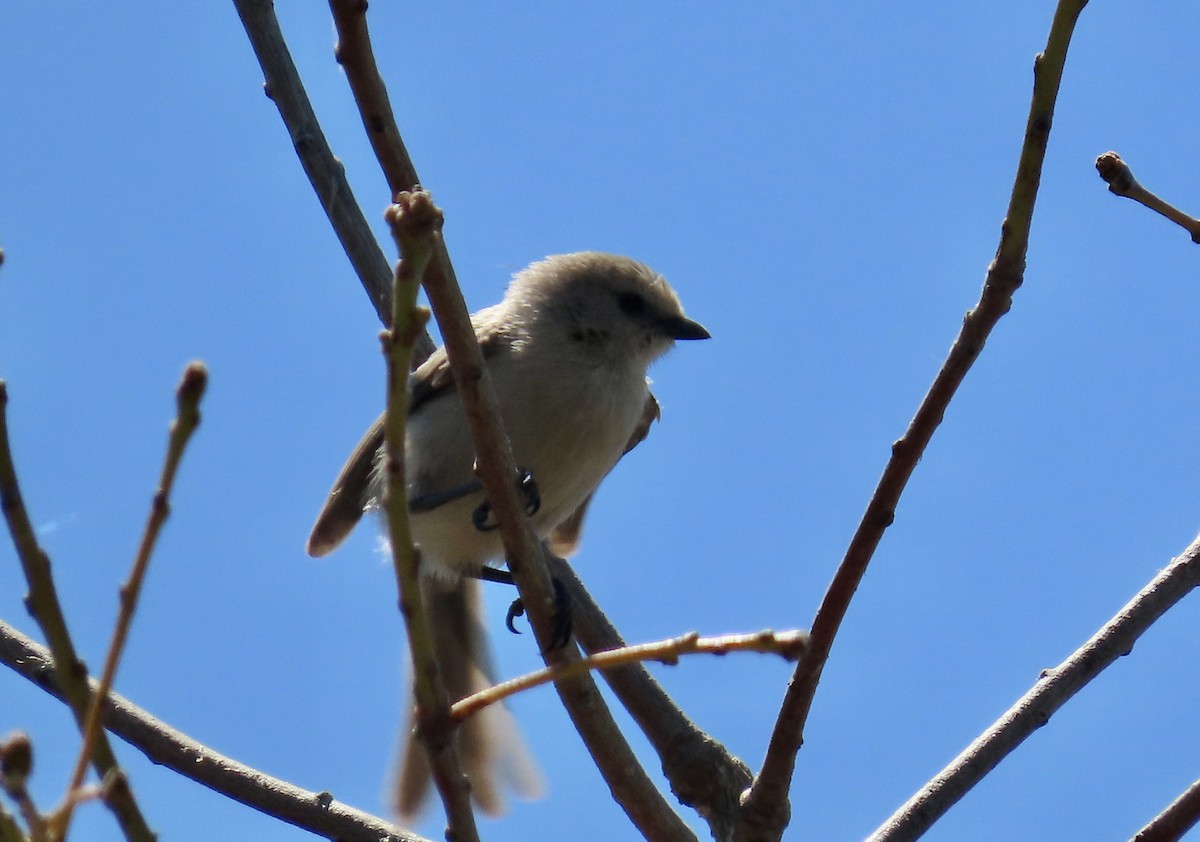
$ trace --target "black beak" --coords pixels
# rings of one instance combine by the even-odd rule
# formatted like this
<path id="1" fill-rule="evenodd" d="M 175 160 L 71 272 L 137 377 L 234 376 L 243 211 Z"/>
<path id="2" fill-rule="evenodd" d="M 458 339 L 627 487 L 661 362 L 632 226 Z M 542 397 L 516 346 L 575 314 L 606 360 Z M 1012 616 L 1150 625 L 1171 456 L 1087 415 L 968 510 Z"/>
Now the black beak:
<path id="1" fill-rule="evenodd" d="M 711 338 L 710 332 L 699 323 L 680 316 L 663 319 L 661 323 L 664 333 L 676 340 L 701 340 Z"/>

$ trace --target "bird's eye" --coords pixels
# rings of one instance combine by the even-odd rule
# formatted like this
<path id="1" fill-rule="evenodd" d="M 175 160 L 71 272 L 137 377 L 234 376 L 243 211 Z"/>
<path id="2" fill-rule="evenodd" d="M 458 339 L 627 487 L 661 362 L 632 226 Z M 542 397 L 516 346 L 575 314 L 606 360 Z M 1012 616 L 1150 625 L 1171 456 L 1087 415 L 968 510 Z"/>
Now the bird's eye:
<path id="1" fill-rule="evenodd" d="M 622 312 L 631 316 L 638 315 L 645 311 L 645 301 L 641 295 L 633 292 L 626 292 L 618 295 L 618 305 Z"/>

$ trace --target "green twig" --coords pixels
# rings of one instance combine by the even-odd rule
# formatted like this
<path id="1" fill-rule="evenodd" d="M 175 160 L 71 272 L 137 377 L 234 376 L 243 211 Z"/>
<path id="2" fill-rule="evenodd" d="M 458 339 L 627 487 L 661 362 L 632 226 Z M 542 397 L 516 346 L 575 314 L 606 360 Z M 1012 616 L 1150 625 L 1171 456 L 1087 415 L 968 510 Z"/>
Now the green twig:
<path id="1" fill-rule="evenodd" d="M 427 753 L 434 782 L 445 807 L 450 836 L 457 840 L 479 840 L 469 790 L 452 733 L 455 726 L 449 716 L 449 699 L 439 675 L 427 612 L 420 585 L 419 551 L 414 547 L 409 523 L 404 458 L 408 402 L 408 377 L 415 339 L 422 333 L 430 314 L 416 304 L 418 290 L 435 248 L 433 243 L 444 219 L 426 192 L 400 193 L 384 215 L 402 257 L 396 268 L 391 329 L 381 332 L 381 341 L 387 360 L 387 408 L 385 424 L 384 465 L 386 481 L 383 505 L 387 519 L 401 613 L 405 620 L 413 666 L 418 735 Z"/>

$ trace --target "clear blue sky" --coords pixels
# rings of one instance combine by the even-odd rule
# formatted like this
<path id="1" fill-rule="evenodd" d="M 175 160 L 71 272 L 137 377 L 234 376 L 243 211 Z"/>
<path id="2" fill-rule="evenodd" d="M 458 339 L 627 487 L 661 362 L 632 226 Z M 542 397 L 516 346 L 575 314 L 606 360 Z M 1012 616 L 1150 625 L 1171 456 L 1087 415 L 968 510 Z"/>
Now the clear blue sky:
<path id="1" fill-rule="evenodd" d="M 1027 111 L 1033 55 L 1045 42 L 1052 2 L 1013 3 L 513 4 L 373 4 L 370 24 L 402 127 L 422 178 L 447 213 L 446 236 L 471 306 L 497 301 L 511 272 L 548 253 L 597 248 L 637 256 L 664 273 L 714 339 L 680 347 L 652 370 L 664 420 L 603 487 L 575 566 L 629 640 L 807 625 L 884 464 L 978 293 L 998 236 Z M 11 426 L 26 499 L 53 561 L 70 621 L 89 663 L 98 667 L 157 474 L 179 371 L 195 357 L 212 369 L 202 428 L 187 456 L 116 689 L 192 736 L 265 771 L 380 813 L 399 723 L 402 658 L 392 576 L 367 528 L 329 559 L 307 559 L 303 539 L 338 467 L 383 400 L 377 323 L 302 173 L 231 4 L 37 4 L 0 7 L 0 375 L 9 381 Z M 1197 249 L 1179 229 L 1104 190 L 1092 160 L 1116 148 L 1151 189 L 1200 211 L 1194 91 L 1200 11 L 1194 3 L 1093 3 L 1085 10 L 1068 63 L 1035 219 L 1025 284 L 945 418 L 862 585 L 824 675 L 796 772 L 790 839 L 860 839 L 1118 609 L 1200 529 Z M 926 837 L 933 840 L 1124 839 L 1198 776 L 1200 688 L 1194 653 L 1200 607 L 1193 596 L 1028 741 Z M 549 689 L 518 698 L 514 711 L 551 784 L 549 797 L 482 826 L 488 840 L 633 838 Z M 757 768 L 791 667 L 759 656 L 733 656 L 653 669 L 700 725 Z M 279 4 L 285 31 L 331 142 L 377 230 L 387 195 L 331 50 L 333 33 L 324 4 Z M 308 838 L 121 750 L 150 821 L 171 840 Z M 0 670 L 0 730 L 27 729 L 38 750 L 37 792 L 46 804 L 60 793 L 76 741 L 63 707 Z M 12 548 L 0 541 L 0 615 L 34 634 Z M 503 588 L 488 597 L 504 675 L 538 666 L 531 638 L 502 634 Z M 110 817 L 95 807 L 82 812 L 77 839 L 114 839 Z M 658 764 L 631 727 L 630 736 L 653 773 Z M 438 837 L 436 816 L 418 829 Z"/>

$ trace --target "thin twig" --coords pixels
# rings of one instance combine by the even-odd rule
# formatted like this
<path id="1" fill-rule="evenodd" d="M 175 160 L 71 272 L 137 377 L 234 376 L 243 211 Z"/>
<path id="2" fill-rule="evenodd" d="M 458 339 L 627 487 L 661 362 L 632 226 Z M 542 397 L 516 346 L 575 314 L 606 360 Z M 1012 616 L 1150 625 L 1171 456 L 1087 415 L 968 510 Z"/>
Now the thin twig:
<path id="1" fill-rule="evenodd" d="M 7 426 L 7 390 L 5 382 L 0 379 L 0 501 L 29 589 L 24 604 L 42 629 L 51 650 L 67 701 L 79 727 L 83 732 L 91 697 L 86 678 L 86 668 L 78 657 L 58 598 L 49 558 L 39 545 L 31 522 L 21 497 L 9 442 Z M 99 777 L 111 776 L 115 783 L 108 791 L 106 803 L 114 813 L 127 839 L 139 842 L 155 840 L 118 765 L 108 739 L 101 733 L 96 739 L 90 758 Z"/>
<path id="2" fill-rule="evenodd" d="M 1194 541 L 1089 640 L 1056 668 L 1045 670 L 1033 687 L 943 770 L 911 798 L 870 837 L 870 842 L 900 842 L 917 839 L 980 780 L 1085 686 L 1120 657 L 1131 652 L 1138 638 L 1168 610 L 1200 584 L 1200 536 Z"/>
<path id="3" fill-rule="evenodd" d="M 1022 283 L 1031 221 L 1057 96 L 1072 30 L 1087 0 L 1059 0 L 1044 52 L 1036 57 L 1032 100 L 1018 167 L 997 253 L 989 267 L 979 302 L 967 315 L 947 358 L 902 438 L 893 445 L 892 454 L 842 561 L 817 612 L 811 630 L 811 648 L 796 669 L 775 725 L 763 765 L 744 802 L 738 836 L 742 842 L 778 839 L 789 820 L 788 790 L 812 700 L 836 635 L 851 600 L 887 527 L 893 522 L 899 498 L 941 420 L 950 401 L 982 349 L 995 324 L 1010 309 L 1012 296 Z"/>
<path id="4" fill-rule="evenodd" d="M 1174 222 L 1186 230 L 1194 243 L 1200 244 L 1200 220 L 1185 213 L 1160 198 L 1142 186 L 1134 177 L 1131 170 L 1116 152 L 1110 151 L 1098 157 L 1095 165 L 1100 176 L 1109 186 L 1109 191 L 1116 195 L 1130 199 L 1141 204 Z"/>
<path id="5" fill-rule="evenodd" d="M 361 116 L 364 128 L 393 196 L 414 190 L 419 183 L 417 172 L 400 134 L 387 91 L 376 65 L 366 19 L 367 3 L 362 0 L 330 0 L 330 6 L 338 36 L 335 52 L 336 59 L 343 68 Z"/>
<path id="6" fill-rule="evenodd" d="M 594 654 L 582 659 L 540 670 L 499 683 L 456 702 L 450 709 L 451 716 L 459 722 L 492 704 L 498 703 L 511 696 L 558 679 L 583 674 L 593 670 L 605 671 L 647 661 L 654 661 L 674 666 L 681 656 L 693 654 L 723 655 L 740 651 L 780 655 L 788 661 L 798 661 L 807 646 L 807 634 L 800 631 L 777 632 L 766 630 L 755 633 L 702 637 L 694 631 L 671 639 L 623 647 Z"/>
<path id="7" fill-rule="evenodd" d="M 305 790 L 220 754 L 176 730 L 118 694 L 112 693 L 105 708 L 104 723 L 107 729 L 138 750 L 150 760 L 229 798 L 285 822 L 323 837 L 351 842 L 430 842 L 425 838 L 398 828 L 386 821 L 338 802 L 329 793 Z M 54 697 L 63 700 L 64 694 L 48 651 L 0 619 L 0 662 Z"/>
<path id="8" fill-rule="evenodd" d="M 366 19 L 367 3 L 363 0 L 330 0 L 330 6 L 338 36 L 335 52 L 336 59 L 343 68 L 361 117 L 364 128 L 388 185 L 391 197 L 420 189 L 420 179 L 399 131 L 386 87 L 376 65 Z M 445 275 L 454 274 L 443 238 L 439 237 L 434 246 L 434 253 L 426 273 L 436 283 L 444 283 Z M 425 333 L 424 344 L 419 343 L 417 349 L 419 360 L 429 356 L 434 346 Z"/>
<path id="9" fill-rule="evenodd" d="M 207 385 L 207 371 L 203 363 L 193 362 L 186 367 L 177 390 L 177 416 L 170 426 L 168 446 L 156 491 L 143 535 L 127 581 L 120 589 L 120 607 L 102 672 L 98 692 L 92 695 L 84 729 L 82 746 L 66 791 L 66 799 L 58 812 L 59 834 L 65 837 L 76 801 L 71 795 L 81 787 L 92 748 L 101 731 L 101 712 L 113 684 L 151 557 L 159 535 L 170 513 L 170 495 L 177 470 L 187 444 L 200 422 L 199 403 Z"/>
<path id="10" fill-rule="evenodd" d="M 385 215 L 402 258 L 396 266 L 393 300 L 392 328 L 382 331 L 381 340 L 387 360 L 387 409 L 385 425 L 385 457 L 386 487 L 383 503 L 388 525 L 401 612 L 404 617 L 414 673 L 414 690 L 417 706 L 417 730 L 428 756 L 433 780 L 445 808 L 449 837 L 466 842 L 479 839 L 470 797 L 470 788 L 463 771 L 448 715 L 449 699 L 439 674 L 426 606 L 419 580 L 419 554 L 413 544 L 408 513 L 404 458 L 408 400 L 407 382 L 414 340 L 427 322 L 430 313 L 417 307 L 417 293 L 433 251 L 433 242 L 442 223 L 441 213 L 434 207 L 427 193 L 401 193 Z"/>
<path id="11" fill-rule="evenodd" d="M 554 633 L 556 601 L 540 545 L 525 516 L 515 480 L 518 474 L 508 438 L 504 431 L 499 408 L 462 294 L 452 271 L 443 278 L 426 275 L 425 289 L 444 340 L 453 377 L 465 410 L 477 459 L 476 470 L 497 520 L 509 568 L 516 583 L 543 656 L 549 666 L 580 658 L 574 645 L 551 649 Z M 694 839 L 694 835 L 670 807 L 644 771 L 620 731 L 590 675 L 583 675 L 555 682 L 558 694 L 614 797 L 643 835 L 650 839 Z"/>
<path id="12" fill-rule="evenodd" d="M 1197 780 L 1162 812 L 1141 829 L 1133 838 L 1131 842 L 1173 842 L 1180 839 L 1200 821 L 1200 780 Z"/>

